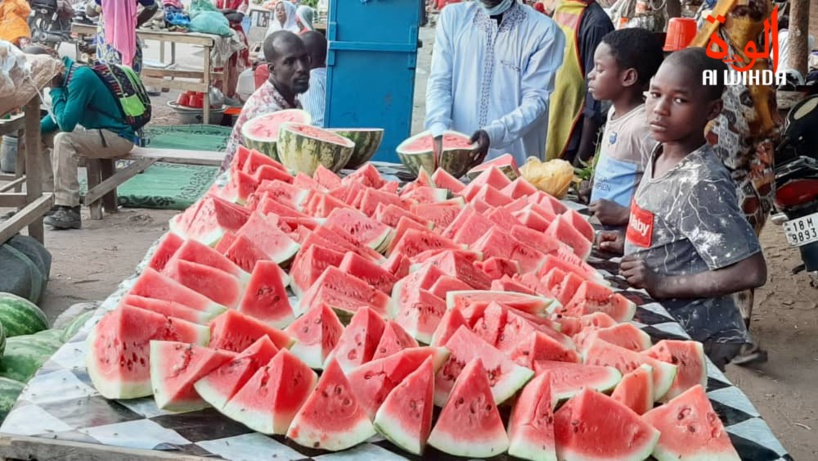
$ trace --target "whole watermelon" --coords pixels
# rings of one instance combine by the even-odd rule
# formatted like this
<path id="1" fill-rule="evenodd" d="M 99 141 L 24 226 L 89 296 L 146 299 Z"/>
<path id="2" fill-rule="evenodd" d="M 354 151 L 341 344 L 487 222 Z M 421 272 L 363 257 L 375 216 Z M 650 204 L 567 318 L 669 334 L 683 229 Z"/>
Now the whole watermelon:
<path id="1" fill-rule="evenodd" d="M 32 334 L 49 328 L 48 320 L 42 310 L 30 301 L 10 293 L 0 293 L 0 324 L 4 326 L 5 337 L 12 337 Z"/>
<path id="2" fill-rule="evenodd" d="M 19 396 L 25 387 L 25 383 L 11 379 L 5 378 L 0 378 L 0 422 L 2 422 L 8 414 L 16 402 Z"/>
<path id="3" fill-rule="evenodd" d="M 62 338 L 61 338 L 63 342 L 67 342 L 73 338 L 84 326 L 93 315 L 96 311 L 90 311 L 82 314 L 78 316 L 72 320 L 67 324 L 63 330 Z"/>
<path id="4" fill-rule="evenodd" d="M 62 337 L 64 330 L 49 329 L 34 334 L 11 337 L 6 340 L 5 352 L 0 364 L 0 377 L 11 379 L 26 383 L 63 344 Z"/>

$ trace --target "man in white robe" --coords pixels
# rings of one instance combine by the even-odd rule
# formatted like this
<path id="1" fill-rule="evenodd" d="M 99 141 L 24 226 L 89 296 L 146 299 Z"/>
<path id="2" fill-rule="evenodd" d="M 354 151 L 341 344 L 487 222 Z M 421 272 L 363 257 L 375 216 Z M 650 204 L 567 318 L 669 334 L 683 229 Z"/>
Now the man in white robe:
<path id="1" fill-rule="evenodd" d="M 544 157 L 547 130 L 549 97 L 554 88 L 555 76 L 564 59 L 565 35 L 550 18 L 515 0 L 477 0 L 449 5 L 442 10 L 437 26 L 430 76 L 427 83 L 425 127 L 437 138 L 436 149 L 440 148 L 443 131 L 452 130 L 472 135 L 472 141 L 479 144 L 475 164 L 510 152 L 520 166 L 528 156 Z"/>

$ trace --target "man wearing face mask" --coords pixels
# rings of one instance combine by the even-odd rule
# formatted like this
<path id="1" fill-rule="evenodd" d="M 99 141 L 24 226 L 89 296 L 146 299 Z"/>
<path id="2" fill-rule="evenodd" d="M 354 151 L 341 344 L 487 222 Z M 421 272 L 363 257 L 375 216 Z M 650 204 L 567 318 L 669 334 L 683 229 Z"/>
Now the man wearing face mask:
<path id="1" fill-rule="evenodd" d="M 245 122 L 255 117 L 286 109 L 302 109 L 298 96 L 308 90 L 310 73 L 310 57 L 306 47 L 301 39 L 295 34 L 285 30 L 274 32 L 265 38 L 263 45 L 264 60 L 268 63 L 269 75 L 268 80 L 256 90 L 243 106 L 242 111 L 234 127 L 226 148 L 226 153 L 220 172 L 227 170 L 238 147 L 242 142 L 241 130 Z"/>
<path id="2" fill-rule="evenodd" d="M 473 2 L 451 4 L 442 10 L 438 21 L 426 97 L 427 111 L 425 126 L 436 137 L 435 150 L 440 153 L 444 130 L 452 130 L 472 135 L 472 142 L 479 144 L 473 159 L 477 165 L 487 158 L 492 159 L 509 152 L 520 165 L 529 155 L 541 158 L 545 150 L 549 97 L 554 87 L 555 75 L 563 59 L 564 35 L 550 18 L 515 0 L 477 0 Z"/>

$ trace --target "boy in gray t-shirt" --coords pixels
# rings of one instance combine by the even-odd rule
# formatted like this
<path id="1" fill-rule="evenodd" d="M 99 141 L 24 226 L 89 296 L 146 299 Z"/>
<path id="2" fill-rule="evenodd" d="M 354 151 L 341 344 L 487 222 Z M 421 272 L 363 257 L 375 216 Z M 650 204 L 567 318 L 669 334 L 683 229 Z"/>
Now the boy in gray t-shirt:
<path id="1" fill-rule="evenodd" d="M 620 271 L 632 286 L 645 289 L 668 309 L 694 339 L 702 342 L 709 357 L 721 370 L 739 352 L 747 333 L 742 317 L 730 294 L 763 285 L 766 280 L 766 266 L 757 237 L 738 207 L 735 184 L 726 168 L 704 138 L 704 126 L 720 112 L 723 86 L 702 86 L 702 75 L 705 70 L 713 70 L 719 75 L 723 75 L 724 63 L 708 57 L 702 48 L 690 48 L 673 54 L 665 60 L 651 83 L 646 103 L 646 114 L 653 138 L 660 143 L 653 151 L 633 201 L 626 236 L 602 233 L 599 246 L 602 250 L 625 249 Z"/>

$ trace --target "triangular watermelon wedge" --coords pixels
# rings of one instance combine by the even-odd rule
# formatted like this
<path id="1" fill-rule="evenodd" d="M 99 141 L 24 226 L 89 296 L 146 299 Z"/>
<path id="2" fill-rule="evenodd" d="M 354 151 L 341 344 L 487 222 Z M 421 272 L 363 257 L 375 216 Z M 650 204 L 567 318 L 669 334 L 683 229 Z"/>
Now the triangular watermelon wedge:
<path id="1" fill-rule="evenodd" d="M 451 391 L 451 397 L 443 409 L 428 439 L 428 443 L 442 452 L 457 456 L 472 458 L 486 458 L 503 453 L 508 449 L 509 441 L 501 418 L 493 397 L 487 371 L 479 357 L 475 357 L 467 362 Z"/>
<path id="2" fill-rule="evenodd" d="M 259 213 L 253 213 L 237 233 L 238 236 L 243 236 L 249 239 L 253 242 L 272 260 L 279 264 L 289 261 L 295 256 L 301 246 L 289 237 L 289 236 L 279 229 L 277 225 L 266 216 Z"/>
<path id="3" fill-rule="evenodd" d="M 435 372 L 433 359 L 430 357 L 390 392 L 378 410 L 374 419 L 375 429 L 400 448 L 416 455 L 422 455 L 431 430 L 432 418 L 434 406 L 434 376 Z"/>
<path id="4" fill-rule="evenodd" d="M 250 278 L 250 274 L 242 269 L 217 251 L 212 248 L 194 240 L 186 240 L 174 255 L 172 259 L 179 259 L 209 266 L 227 273 L 239 279 L 242 284 L 246 284 Z"/>
<path id="5" fill-rule="evenodd" d="M 121 306 L 125 305 L 147 310 L 167 316 L 176 318 L 188 321 L 202 325 L 206 325 L 216 317 L 225 311 L 224 310 L 211 312 L 195 310 L 178 303 L 159 299 L 149 298 L 133 295 L 126 295 L 119 304 Z"/>
<path id="6" fill-rule="evenodd" d="M 534 362 L 534 369 L 537 375 L 548 373 L 552 374 L 551 391 L 554 398 L 563 401 L 573 397 L 586 388 L 602 392 L 611 392 L 621 380 L 622 375 L 619 371 L 612 367 L 542 360 Z"/>
<path id="7" fill-rule="evenodd" d="M 615 389 L 611 396 L 615 400 L 631 409 L 638 414 L 642 415 L 652 409 L 654 404 L 653 397 L 654 393 L 653 388 L 652 368 L 648 365 L 644 364 L 638 368 L 624 375 L 622 379 Z"/>
<path id="8" fill-rule="evenodd" d="M 296 341 L 290 351 L 312 369 L 321 369 L 331 351 L 335 348 L 344 330 L 344 326 L 332 309 L 324 303 L 311 309 L 285 329 L 285 332 L 292 336 Z"/>
<path id="9" fill-rule="evenodd" d="M 282 277 L 286 273 L 273 261 L 258 261 L 253 270 L 251 278 L 238 307 L 238 311 L 275 328 L 284 328 L 293 322 L 294 315 Z"/>
<path id="10" fill-rule="evenodd" d="M 405 349 L 414 347 L 418 347 L 418 342 L 411 336 L 397 323 L 393 321 L 388 321 L 385 328 L 372 359 L 375 360 L 386 357 Z"/>
<path id="11" fill-rule="evenodd" d="M 696 341 L 668 340 L 662 340 L 643 353 L 643 354 L 666 363 L 677 365 L 677 373 L 672 385 L 666 395 L 662 397 L 661 401 L 665 402 L 681 394 L 696 385 L 707 386 L 707 360 L 701 343 Z"/>
<path id="12" fill-rule="evenodd" d="M 279 349 L 290 347 L 295 342 L 289 335 L 260 321 L 234 310 L 229 310 L 212 321 L 210 328 L 211 332 L 209 347 L 223 349 L 236 352 L 240 352 L 250 346 L 262 336 L 268 336 Z"/>
<path id="13" fill-rule="evenodd" d="M 330 354 L 326 361 L 336 361 L 343 371 L 347 372 L 371 360 L 375 353 L 379 341 L 384 331 L 386 324 L 379 314 L 367 307 L 361 307 L 352 317 L 351 321 L 342 334 L 335 348 Z"/>
<path id="14" fill-rule="evenodd" d="M 157 407 L 164 410 L 176 412 L 183 412 L 194 411 L 206 408 L 208 404 L 197 394 L 194 388 L 194 383 L 215 369 L 236 357 L 235 353 L 178 342 L 164 341 L 151 341 L 150 345 L 151 383 Z"/>
<path id="15" fill-rule="evenodd" d="M 174 259 L 165 266 L 163 274 L 185 286 L 207 297 L 216 303 L 233 309 L 237 306 L 243 292 L 243 288 L 238 278 L 213 267 L 179 259 Z"/>
<path id="16" fill-rule="evenodd" d="M 654 385 L 654 400 L 658 401 L 669 391 L 677 374 L 677 366 L 654 359 L 646 355 L 611 344 L 599 338 L 595 338 L 589 344 L 587 348 L 583 351 L 584 363 L 592 365 L 610 366 L 615 368 L 624 374 L 633 371 L 641 365 L 646 364 L 652 366 Z"/>
<path id="17" fill-rule="evenodd" d="M 147 267 L 154 269 L 156 271 L 161 272 L 169 261 L 186 242 L 184 238 L 172 232 L 168 232 L 160 241 L 147 265 Z"/>
<path id="18" fill-rule="evenodd" d="M 133 295 L 170 301 L 179 303 L 193 309 L 209 312 L 223 312 L 225 307 L 211 300 L 205 296 L 158 272 L 150 268 L 145 268 L 135 283 L 128 292 L 129 295 Z"/>
<path id="19" fill-rule="evenodd" d="M 521 393 L 515 404 L 510 417 L 508 426 L 509 446 L 509 454 L 517 458 L 535 461 L 556 461 L 556 445 L 554 431 L 554 409 L 557 403 L 551 392 L 551 381 L 552 377 L 550 373 L 543 373 L 528 383 Z"/>
<path id="20" fill-rule="evenodd" d="M 290 351 L 285 349 L 276 354 L 267 365 L 259 368 L 250 380 L 231 398 L 221 411 L 228 417 L 258 432 L 270 435 L 276 434 L 285 435 L 294 417 L 315 387 L 318 379 L 316 373 L 295 357 Z"/>
<path id="21" fill-rule="evenodd" d="M 462 326 L 469 328 L 469 323 L 460 310 L 454 309 L 446 312 L 438 325 L 431 340 L 430 345 L 433 346 L 441 346 Z"/>
<path id="22" fill-rule="evenodd" d="M 263 336 L 233 359 L 212 371 L 194 384 L 194 388 L 201 398 L 218 410 L 222 409 L 233 396 L 254 374 L 259 368 L 267 363 L 280 351 L 267 336 Z"/>
<path id="23" fill-rule="evenodd" d="M 362 443 L 376 434 L 374 427 L 356 398 L 350 384 L 337 361 L 332 360 L 327 365 L 315 389 L 310 395 L 293 420 L 286 436 L 303 447 L 333 451 L 341 451 Z"/>

